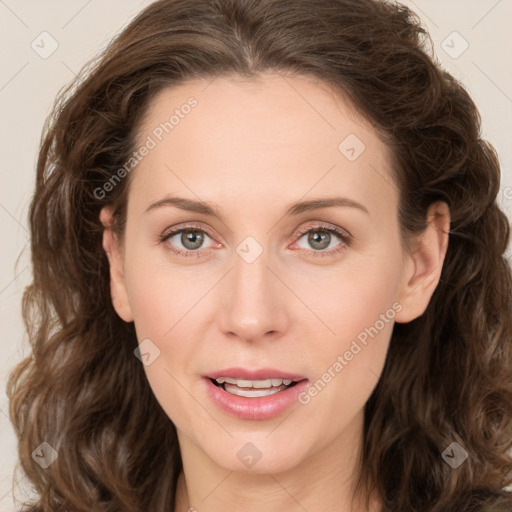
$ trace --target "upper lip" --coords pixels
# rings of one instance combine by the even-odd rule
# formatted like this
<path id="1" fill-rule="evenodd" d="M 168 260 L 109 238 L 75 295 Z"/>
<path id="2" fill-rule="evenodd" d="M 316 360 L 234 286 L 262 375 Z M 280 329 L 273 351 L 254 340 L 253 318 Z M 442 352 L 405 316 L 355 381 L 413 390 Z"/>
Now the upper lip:
<path id="1" fill-rule="evenodd" d="M 289 379 L 297 382 L 305 379 L 306 377 L 302 375 L 292 373 L 277 369 L 269 368 L 249 369 L 237 367 L 233 368 L 228 368 L 208 373 L 205 377 L 212 379 L 216 379 L 222 377 L 227 377 L 235 379 L 252 380 L 281 379 Z"/>

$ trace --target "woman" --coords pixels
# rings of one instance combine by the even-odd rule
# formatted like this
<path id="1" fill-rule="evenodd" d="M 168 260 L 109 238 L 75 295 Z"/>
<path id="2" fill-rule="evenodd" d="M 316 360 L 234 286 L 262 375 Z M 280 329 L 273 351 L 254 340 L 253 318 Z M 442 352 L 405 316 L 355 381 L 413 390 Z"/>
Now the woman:
<path id="1" fill-rule="evenodd" d="M 507 511 L 511 509 L 512 370 L 511 270 L 503 256 L 510 232 L 506 218 L 496 204 L 500 172 L 494 149 L 479 137 L 479 112 L 461 85 L 435 64 L 423 48 L 426 35 L 413 14 L 403 6 L 376 0 L 219 1 L 162 0 L 148 6 L 111 44 L 82 79 L 62 94 L 44 136 L 38 162 L 36 191 L 30 211 L 34 280 L 24 295 L 24 315 L 34 353 L 12 372 L 9 384 L 12 420 L 18 427 L 20 462 L 40 497 L 31 510 L 115 511 L 321 510 L 382 511 Z"/>

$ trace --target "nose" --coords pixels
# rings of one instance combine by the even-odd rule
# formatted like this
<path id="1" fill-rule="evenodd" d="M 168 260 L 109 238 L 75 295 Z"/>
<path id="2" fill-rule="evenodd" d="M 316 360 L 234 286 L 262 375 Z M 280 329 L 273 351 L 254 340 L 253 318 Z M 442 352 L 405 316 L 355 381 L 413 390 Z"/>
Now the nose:
<path id="1" fill-rule="evenodd" d="M 246 260 L 237 254 L 234 257 L 234 266 L 227 276 L 219 292 L 219 326 L 222 332 L 233 339 L 239 339 L 250 342 L 256 342 L 266 340 L 274 340 L 284 335 L 289 325 L 291 297 L 291 293 L 283 283 L 277 270 L 270 268 L 272 264 L 268 261 L 267 254 L 264 250 L 254 261 Z"/>

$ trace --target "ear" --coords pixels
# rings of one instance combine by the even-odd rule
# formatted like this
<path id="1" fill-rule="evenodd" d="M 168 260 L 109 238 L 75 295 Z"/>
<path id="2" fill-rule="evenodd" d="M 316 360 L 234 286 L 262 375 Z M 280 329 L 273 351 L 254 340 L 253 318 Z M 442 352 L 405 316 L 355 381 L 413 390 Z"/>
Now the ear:
<path id="1" fill-rule="evenodd" d="M 413 239 L 411 249 L 405 256 L 404 277 L 398 301 L 403 307 L 395 316 L 396 321 L 400 323 L 407 323 L 422 315 L 425 311 L 434 292 L 439 282 L 448 244 L 450 225 L 450 212 L 447 204 L 443 202 L 436 202 L 429 207 L 427 214 L 427 227 L 424 232 Z"/>
<path id="2" fill-rule="evenodd" d="M 113 212 L 111 206 L 104 206 L 100 213 L 100 220 L 104 227 L 102 244 L 108 258 L 110 266 L 110 289 L 113 306 L 119 316 L 126 322 L 133 322 L 133 317 L 129 303 L 125 280 L 123 258 L 119 240 L 112 228 L 113 224 Z"/>

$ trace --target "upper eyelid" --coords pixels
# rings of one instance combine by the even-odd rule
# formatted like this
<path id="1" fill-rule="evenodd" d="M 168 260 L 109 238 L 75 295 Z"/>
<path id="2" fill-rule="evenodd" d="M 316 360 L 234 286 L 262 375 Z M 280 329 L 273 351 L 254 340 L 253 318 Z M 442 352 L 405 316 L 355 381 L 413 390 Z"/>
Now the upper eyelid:
<path id="1" fill-rule="evenodd" d="M 348 236 L 352 236 L 350 232 L 345 228 L 340 227 L 325 221 L 316 221 L 316 224 L 308 225 L 296 229 L 292 234 L 301 234 L 305 231 L 313 230 L 330 229 L 345 232 Z M 164 230 L 162 236 L 166 236 L 166 234 L 175 233 L 184 230 L 196 229 L 203 231 L 211 236 L 212 236 L 211 231 L 209 228 L 202 226 L 200 222 L 196 223 L 192 222 L 187 225 L 169 228 Z M 315 222 L 314 220 L 309 222 Z"/>
<path id="2" fill-rule="evenodd" d="M 175 227 L 164 230 L 162 237 L 167 237 L 174 236 L 179 233 L 183 231 L 190 230 L 196 230 L 205 232 L 209 237 L 214 238 L 213 237 L 211 233 L 207 228 L 199 226 L 200 225 L 184 225 L 186 226 L 179 227 Z"/>
<path id="3" fill-rule="evenodd" d="M 346 229 L 329 223 L 325 222 L 318 221 L 316 225 L 311 225 L 299 228 L 293 233 L 298 234 L 303 234 L 311 230 L 317 230 L 319 231 L 323 229 L 331 231 L 338 232 L 338 235 L 343 235 L 344 233 L 347 238 L 353 238 L 352 234 Z"/>
<path id="4" fill-rule="evenodd" d="M 322 229 L 327 230 L 332 234 L 339 237 L 342 242 L 353 239 L 352 234 L 347 230 L 338 226 L 333 225 L 327 222 L 321 221 L 316 221 L 316 224 L 303 226 L 297 229 L 293 232 L 291 236 L 297 237 L 297 240 L 301 238 L 308 232 L 315 230 L 321 231 Z M 189 223 L 191 224 L 169 229 L 162 234 L 162 238 L 168 239 L 187 230 L 195 230 L 202 231 L 206 234 L 213 240 L 215 239 L 209 229 L 199 225 L 201 223 Z"/>

